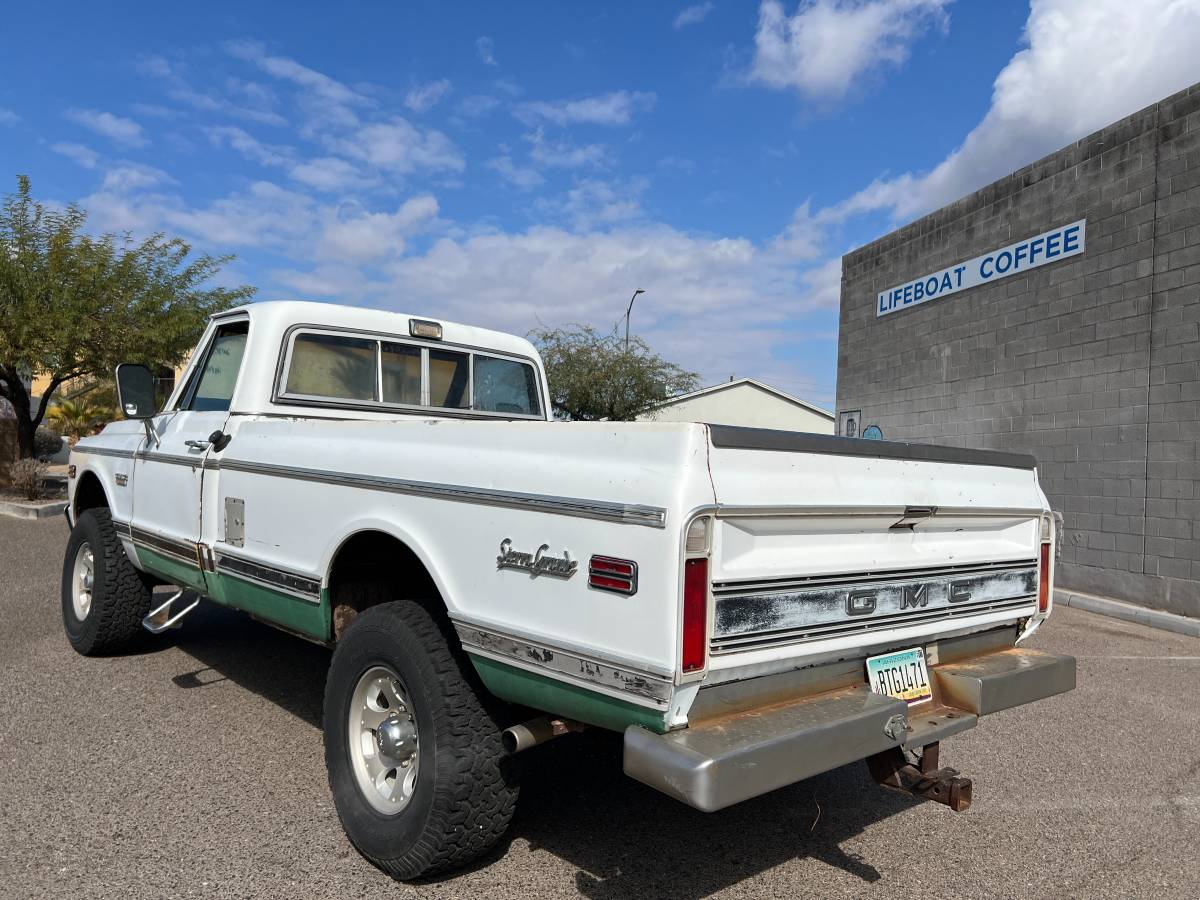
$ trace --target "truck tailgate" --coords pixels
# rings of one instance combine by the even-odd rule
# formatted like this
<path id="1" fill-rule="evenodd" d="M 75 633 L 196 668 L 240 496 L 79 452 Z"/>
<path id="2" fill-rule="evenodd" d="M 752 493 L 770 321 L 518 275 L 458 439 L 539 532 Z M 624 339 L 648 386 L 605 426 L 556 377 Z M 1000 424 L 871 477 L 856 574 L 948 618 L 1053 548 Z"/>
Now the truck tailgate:
<path id="1" fill-rule="evenodd" d="M 882 645 L 995 624 L 1028 615 L 1036 604 L 1038 543 L 1045 504 L 1031 456 L 712 426 L 710 469 L 718 509 L 712 547 L 713 615 L 711 670 Z"/>

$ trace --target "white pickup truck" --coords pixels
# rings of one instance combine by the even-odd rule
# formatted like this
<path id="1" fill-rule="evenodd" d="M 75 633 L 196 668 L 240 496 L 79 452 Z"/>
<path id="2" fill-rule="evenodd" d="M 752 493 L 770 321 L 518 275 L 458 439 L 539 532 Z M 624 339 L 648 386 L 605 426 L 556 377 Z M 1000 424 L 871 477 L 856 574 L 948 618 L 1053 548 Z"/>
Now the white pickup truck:
<path id="1" fill-rule="evenodd" d="M 1031 458 L 1012 454 L 700 424 L 553 422 L 542 362 L 524 339 L 447 322 L 319 303 L 255 303 L 214 316 L 183 377 L 159 411 L 148 368 L 118 367 L 119 400 L 126 418 L 75 445 L 70 462 L 70 539 L 63 569 L 62 608 L 68 640 L 82 654 L 119 652 L 143 633 L 177 625 L 201 596 L 333 648 L 324 704 L 325 752 L 333 798 L 347 834 L 364 855 L 398 879 L 460 866 L 486 850 L 505 831 L 517 798 L 512 754 L 585 726 L 622 732 L 625 773 L 698 809 L 711 811 L 864 758 L 881 785 L 964 809 L 971 801 L 971 781 L 938 764 L 938 743 L 986 715 L 1074 688 L 1075 660 L 1020 645 L 1051 612 L 1054 524 Z M 163 601 L 158 584 L 179 588 Z"/>

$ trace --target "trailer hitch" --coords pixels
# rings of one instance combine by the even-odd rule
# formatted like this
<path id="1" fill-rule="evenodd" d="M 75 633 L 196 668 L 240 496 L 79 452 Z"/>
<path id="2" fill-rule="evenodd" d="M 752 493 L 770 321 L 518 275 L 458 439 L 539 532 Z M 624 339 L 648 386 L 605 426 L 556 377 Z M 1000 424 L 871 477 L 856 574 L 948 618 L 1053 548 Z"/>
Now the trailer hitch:
<path id="1" fill-rule="evenodd" d="M 895 748 L 870 756 L 866 760 L 872 776 L 879 785 L 890 790 L 935 801 L 946 805 L 956 812 L 965 811 L 972 803 L 972 780 L 959 775 L 958 771 L 952 768 L 938 768 L 939 743 L 935 742 L 923 747 L 920 757 L 915 765 L 909 761 L 900 748 Z"/>

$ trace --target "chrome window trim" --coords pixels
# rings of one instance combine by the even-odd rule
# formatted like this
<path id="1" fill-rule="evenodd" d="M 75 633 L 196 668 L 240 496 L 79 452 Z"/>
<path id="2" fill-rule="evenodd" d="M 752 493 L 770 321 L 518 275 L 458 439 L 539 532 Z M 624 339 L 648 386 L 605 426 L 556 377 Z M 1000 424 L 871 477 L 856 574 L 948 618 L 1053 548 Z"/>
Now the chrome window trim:
<path id="1" fill-rule="evenodd" d="M 221 469 L 357 488 L 485 505 L 514 508 L 665 529 L 667 510 L 659 507 L 509 491 L 341 472 L 244 461 L 231 458 L 217 459 L 210 457 L 204 461 L 204 468 Z"/>
<path id="2" fill-rule="evenodd" d="M 215 342 L 217 332 L 221 327 L 243 321 L 247 323 L 247 340 L 234 382 L 234 389 L 227 412 L 233 407 L 233 397 L 236 393 L 240 382 L 241 372 L 250 343 L 251 317 L 245 311 L 235 314 L 211 317 L 206 331 L 207 341 L 197 346 L 204 349 L 193 353 L 171 396 L 167 398 L 163 408 L 155 416 L 167 413 L 195 411 L 188 409 L 182 409 L 180 405 L 191 386 L 194 379 L 198 379 L 207 361 Z"/>
<path id="3" fill-rule="evenodd" d="M 286 353 L 283 369 L 279 374 L 273 388 L 272 399 L 275 403 L 277 396 L 293 402 L 310 403 L 329 403 L 377 407 L 382 405 L 382 399 L 380 357 L 380 338 L 371 335 L 346 332 L 333 333 L 331 336 L 362 340 L 374 343 L 374 354 L 376 370 L 375 382 L 373 387 L 374 397 L 369 401 L 358 398 L 343 398 L 320 395 L 312 395 L 288 392 L 286 388 L 291 366 L 295 340 L 305 334 L 326 334 L 324 330 L 311 329 L 302 331 L 290 329 L 283 340 Z"/>
<path id="4" fill-rule="evenodd" d="M 288 327 L 281 341 L 271 396 L 271 403 L 281 406 L 291 405 L 364 411 L 487 419 L 548 421 L 543 411 L 537 414 L 487 412 L 470 409 L 434 407 L 429 404 L 429 349 L 445 348 L 467 353 L 469 361 L 469 402 L 473 402 L 473 354 L 480 353 L 529 365 L 535 373 L 537 402 L 540 409 L 544 400 L 543 376 L 533 358 L 510 352 L 450 341 L 437 341 L 390 333 L 309 323 L 297 323 Z M 355 400 L 292 394 L 286 391 L 287 375 L 290 368 L 294 340 L 299 332 L 328 334 L 362 338 L 378 342 L 386 342 L 422 348 L 422 405 L 383 403 L 381 388 L 377 400 L 369 403 Z"/>

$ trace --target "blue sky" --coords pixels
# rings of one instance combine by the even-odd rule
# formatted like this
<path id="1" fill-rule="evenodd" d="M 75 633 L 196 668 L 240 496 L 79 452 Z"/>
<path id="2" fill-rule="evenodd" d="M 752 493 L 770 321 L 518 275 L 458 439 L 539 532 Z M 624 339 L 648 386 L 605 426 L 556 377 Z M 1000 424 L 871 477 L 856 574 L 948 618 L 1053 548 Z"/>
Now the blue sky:
<path id="1" fill-rule="evenodd" d="M 117 15 L 94 4 L 20 5 L 5 13 L 11 40 L 0 63 L 0 172 L 29 174 L 41 199 L 83 204 L 95 229 L 179 234 L 204 251 L 238 255 L 224 278 L 258 285 L 260 298 L 301 297 L 406 310 L 525 333 L 537 323 L 587 322 L 606 329 L 618 320 L 634 287 L 644 288 L 632 323 L 659 351 L 711 381 L 748 374 L 830 407 L 836 374 L 837 292 L 840 254 L 1200 78 L 1200 0 L 1047 0 L 976 3 L 946 0 L 811 0 L 713 3 L 424 3 L 139 5 Z"/>

